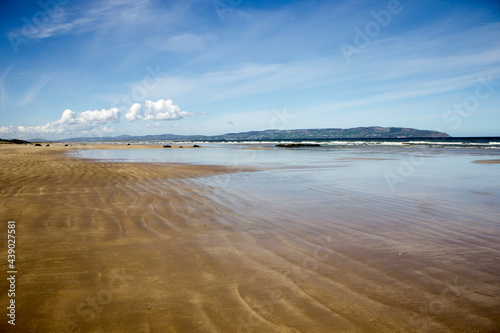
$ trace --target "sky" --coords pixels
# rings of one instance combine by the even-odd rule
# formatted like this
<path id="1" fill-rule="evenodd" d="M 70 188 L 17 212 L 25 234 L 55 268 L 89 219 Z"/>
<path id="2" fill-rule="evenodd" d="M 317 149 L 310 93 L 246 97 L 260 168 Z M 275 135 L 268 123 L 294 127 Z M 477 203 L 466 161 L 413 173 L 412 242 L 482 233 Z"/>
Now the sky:
<path id="1" fill-rule="evenodd" d="M 268 129 L 345 128 L 368 126 L 391 126 L 443 131 L 453 136 L 500 136 L 500 2 L 483 0 L 467 1 L 406 0 L 368 1 L 313 1 L 188 0 L 176 1 L 144 0 L 52 0 L 24 1 L 2 1 L 0 8 L 0 139 L 59 139 L 85 136 L 98 137 L 105 136 L 163 134 L 199 134 L 210 135 Z"/>

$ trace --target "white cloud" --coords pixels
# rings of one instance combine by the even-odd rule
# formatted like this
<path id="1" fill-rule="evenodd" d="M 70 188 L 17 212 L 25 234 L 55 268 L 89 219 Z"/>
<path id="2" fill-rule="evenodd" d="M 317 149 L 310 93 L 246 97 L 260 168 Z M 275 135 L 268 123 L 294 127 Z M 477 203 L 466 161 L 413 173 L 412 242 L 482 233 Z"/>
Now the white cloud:
<path id="1" fill-rule="evenodd" d="M 141 109 L 141 104 L 137 103 L 134 103 L 130 108 L 128 113 L 125 116 L 126 119 L 132 122 L 133 121 L 137 120 L 143 115 L 143 111 Z"/>
<path id="2" fill-rule="evenodd" d="M 60 119 L 48 123 L 40 126 L 26 126 L 22 125 L 16 126 L 0 127 L 0 133 L 15 135 L 20 135 L 24 137 L 31 135 L 51 135 L 66 134 L 70 133 L 74 136 L 85 135 L 99 135 L 114 132 L 114 130 L 102 125 L 109 123 L 118 123 L 120 120 L 120 114 L 117 108 L 112 108 L 108 110 L 102 109 L 103 110 L 86 111 L 78 113 L 68 109 L 63 112 Z"/>
<path id="3" fill-rule="evenodd" d="M 75 10 L 70 6 L 64 5 L 58 5 L 48 10 L 41 10 L 35 13 L 29 22 L 23 26 L 12 30 L 9 34 L 11 38 L 17 39 L 21 38 L 36 39 L 42 39 L 60 35 L 73 34 L 81 34 L 100 30 L 112 27 L 118 27 L 122 24 L 131 22 L 129 21 L 141 14 L 150 1 L 146 0 L 133 1 L 115 0 L 105 0 L 103 1 L 93 1 L 89 2 L 82 8 Z M 36 19 L 43 16 L 44 21 L 40 23 Z"/>
<path id="4" fill-rule="evenodd" d="M 114 131 L 116 130 L 107 127 L 105 126 L 101 128 L 100 127 L 100 132 L 108 134 L 116 132 Z"/>
<path id="5" fill-rule="evenodd" d="M 14 129 L 14 126 L 12 125 L 8 126 L 0 126 L 0 133 L 5 134 L 11 133 Z"/>
<path id="6" fill-rule="evenodd" d="M 145 100 L 145 109 L 142 108 L 141 104 L 135 103 L 130 107 L 129 112 L 125 115 L 126 119 L 132 122 L 139 119 L 144 120 L 179 120 L 186 116 L 190 116 L 194 114 L 184 111 L 182 111 L 179 106 L 175 105 L 171 99 L 165 100 L 161 99 L 155 102 L 149 100 Z"/>
<path id="7" fill-rule="evenodd" d="M 73 111 L 69 109 L 66 109 L 62 114 L 60 121 L 60 123 L 64 124 L 68 124 L 75 123 L 76 119 L 75 115 L 77 114 Z"/>
<path id="8" fill-rule="evenodd" d="M 97 110 L 91 111 L 90 110 L 79 113 L 77 113 L 67 108 L 62 114 L 61 118 L 53 122 L 47 124 L 48 128 L 53 129 L 57 131 L 61 130 L 64 131 L 71 128 L 80 129 L 85 129 L 85 130 L 93 128 L 101 124 L 105 124 L 111 122 L 115 122 L 115 123 L 120 121 L 120 114 L 117 108 L 112 108 L 108 110 L 103 109 L 100 111 Z"/>
<path id="9" fill-rule="evenodd" d="M 96 110 L 92 111 L 86 111 L 79 114 L 75 117 L 80 124 L 85 123 L 90 123 L 94 125 L 97 124 L 102 124 L 110 122 L 120 122 L 120 114 L 117 108 L 112 108 L 108 110 L 103 109 L 100 111 Z"/>

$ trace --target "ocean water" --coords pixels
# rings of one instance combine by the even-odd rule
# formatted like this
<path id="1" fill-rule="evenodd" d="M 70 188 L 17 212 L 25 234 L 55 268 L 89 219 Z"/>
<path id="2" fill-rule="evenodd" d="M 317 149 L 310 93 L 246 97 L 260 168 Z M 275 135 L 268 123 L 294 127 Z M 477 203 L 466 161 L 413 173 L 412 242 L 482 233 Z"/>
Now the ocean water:
<path id="1" fill-rule="evenodd" d="M 354 202 L 363 196 L 385 198 L 389 201 L 407 197 L 439 204 L 443 210 L 453 206 L 456 211 L 471 209 L 484 211 L 485 216 L 493 216 L 500 224 L 500 164 L 478 164 L 472 162 L 479 160 L 500 159 L 500 149 L 454 148 L 429 148 L 421 145 L 408 147 L 397 144 L 378 146 L 334 147 L 309 147 L 288 149 L 278 148 L 268 143 L 238 144 L 213 144 L 204 144 L 202 148 L 166 149 L 118 149 L 80 150 L 73 153 L 76 157 L 110 161 L 170 163 L 204 165 L 225 165 L 229 174 L 188 180 L 204 188 L 210 198 L 219 198 L 222 203 L 229 198 L 238 198 L 248 206 L 257 205 L 262 212 L 266 206 L 283 206 L 284 202 L 295 203 L 286 207 L 287 213 L 291 211 L 311 211 L 311 206 L 327 215 L 329 207 L 334 208 L 347 197 Z M 257 172 L 239 172 L 246 167 L 257 168 Z M 340 195 L 344 199 L 335 201 Z"/>

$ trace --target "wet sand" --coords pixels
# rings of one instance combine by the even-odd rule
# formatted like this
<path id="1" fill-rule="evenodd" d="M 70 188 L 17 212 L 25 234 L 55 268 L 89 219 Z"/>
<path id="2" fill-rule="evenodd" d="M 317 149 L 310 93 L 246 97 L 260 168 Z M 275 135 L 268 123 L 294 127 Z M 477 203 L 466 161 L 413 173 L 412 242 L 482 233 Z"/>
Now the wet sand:
<path id="1" fill-rule="evenodd" d="M 488 160 L 477 160 L 473 161 L 473 163 L 482 164 L 500 164 L 500 159 L 490 159 Z"/>
<path id="2" fill-rule="evenodd" d="M 475 332 L 500 332 L 500 255 L 498 203 L 488 201 L 489 195 L 476 195 L 484 205 L 474 209 L 451 202 L 430 201 L 423 197 L 397 196 L 386 193 L 377 196 L 349 193 L 339 187 L 334 207 L 316 207 L 312 197 L 309 211 L 287 215 L 287 205 L 293 206 L 295 202 L 276 203 L 248 193 L 224 198 L 220 193 L 193 180 L 199 177 L 224 174 L 232 170 L 225 167 L 88 161 L 58 154 L 72 147 L 38 147 L 1 145 L 0 150 L 0 215 L 3 219 L 1 233 L 6 240 L 7 220 L 16 220 L 17 307 L 15 331 L 4 318 L 0 323 L 0 331 L 35 332 Z M 1 307 L 6 310 L 8 282 L 1 282 Z M 6 266 L 6 246 L 2 241 L 1 253 Z"/>

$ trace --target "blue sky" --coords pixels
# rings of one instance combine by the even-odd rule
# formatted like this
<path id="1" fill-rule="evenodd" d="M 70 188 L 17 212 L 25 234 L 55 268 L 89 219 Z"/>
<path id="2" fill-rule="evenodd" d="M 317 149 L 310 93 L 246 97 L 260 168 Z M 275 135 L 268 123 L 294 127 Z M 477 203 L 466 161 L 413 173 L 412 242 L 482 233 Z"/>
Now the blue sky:
<path id="1" fill-rule="evenodd" d="M 312 128 L 345 128 L 363 126 L 390 126 L 440 130 L 454 136 L 500 136 L 500 5 L 495 1 L 478 0 L 474 1 L 288 1 L 200 0 L 196 1 L 122 0 L 42 0 L 38 1 L 3 1 L 0 7 L 0 137 L 59 139 L 80 136 L 100 136 L 162 134 L 217 134 L 274 128 L 281 129 Z"/>

